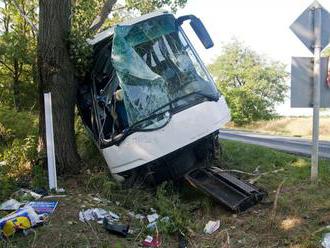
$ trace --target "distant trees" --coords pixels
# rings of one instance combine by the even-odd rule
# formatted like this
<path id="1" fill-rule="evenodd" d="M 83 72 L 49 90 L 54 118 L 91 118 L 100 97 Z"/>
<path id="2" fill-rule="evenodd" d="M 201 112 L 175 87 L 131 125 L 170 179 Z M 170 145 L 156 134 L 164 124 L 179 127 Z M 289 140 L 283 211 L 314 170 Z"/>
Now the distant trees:
<path id="1" fill-rule="evenodd" d="M 279 62 L 270 60 L 258 54 L 237 40 L 233 41 L 223 46 L 223 52 L 209 68 L 215 79 L 220 90 L 224 95 L 228 103 L 231 110 L 232 120 L 236 125 L 243 125 L 253 121 L 272 118 L 275 113 L 275 105 L 284 101 L 288 88 L 286 82 L 288 75 L 285 69 L 285 65 Z"/>
<path id="2" fill-rule="evenodd" d="M 32 26 L 36 23 L 38 18 L 37 11 L 37 0 L 0 0 L 0 87 L 0 106 L 7 106 L 19 110 L 30 109 L 37 104 L 37 85 L 36 50 L 36 38 L 37 34 Z M 23 15 L 29 19 L 32 23 L 28 23 L 26 18 Z"/>

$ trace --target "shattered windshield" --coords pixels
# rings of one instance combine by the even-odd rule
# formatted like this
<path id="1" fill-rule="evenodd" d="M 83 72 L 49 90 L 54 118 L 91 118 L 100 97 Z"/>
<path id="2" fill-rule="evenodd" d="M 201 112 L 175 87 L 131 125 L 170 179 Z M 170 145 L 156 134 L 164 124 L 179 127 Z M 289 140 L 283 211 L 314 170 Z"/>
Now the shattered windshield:
<path id="1" fill-rule="evenodd" d="M 213 99 L 218 99 L 218 92 L 210 76 L 203 66 L 200 60 L 196 55 L 184 34 L 177 26 L 175 22 L 175 18 L 171 15 L 162 15 L 134 25 L 124 26 L 117 26 L 115 29 L 112 50 L 112 62 L 117 74 L 119 80 L 119 84 L 123 91 L 124 104 L 126 109 L 129 127 L 146 119 L 156 112 L 164 113 L 169 110 L 182 107 L 196 103 L 202 98 Z M 150 122 L 150 117 L 148 124 L 155 128 L 164 124 L 164 119 L 170 118 L 170 114 L 162 114 L 162 118 L 155 118 L 153 122 Z"/>

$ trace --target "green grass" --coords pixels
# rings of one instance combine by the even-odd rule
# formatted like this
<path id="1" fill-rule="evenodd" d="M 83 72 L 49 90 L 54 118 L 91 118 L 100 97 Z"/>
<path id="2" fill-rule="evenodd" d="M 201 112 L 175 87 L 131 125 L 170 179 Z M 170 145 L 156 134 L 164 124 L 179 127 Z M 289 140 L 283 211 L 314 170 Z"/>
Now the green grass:
<path id="1" fill-rule="evenodd" d="M 36 136 L 38 132 L 38 116 L 36 113 L 26 112 L 17 112 L 11 109 L 1 108 L 0 109 L 0 121 L 4 126 L 7 129 L 11 129 L 15 138 L 19 139 L 23 139 L 27 137 L 29 135 L 34 135 Z"/>

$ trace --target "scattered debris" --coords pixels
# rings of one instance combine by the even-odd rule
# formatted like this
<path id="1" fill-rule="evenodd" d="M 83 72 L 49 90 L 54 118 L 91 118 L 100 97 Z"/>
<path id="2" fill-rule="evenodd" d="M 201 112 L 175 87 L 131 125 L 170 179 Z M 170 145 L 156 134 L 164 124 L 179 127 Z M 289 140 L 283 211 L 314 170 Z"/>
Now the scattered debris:
<path id="1" fill-rule="evenodd" d="M 136 214 L 132 211 L 130 211 L 129 210 L 128 215 L 135 218 L 136 219 L 142 220 L 146 218 L 144 215 L 140 214 Z"/>
<path id="2" fill-rule="evenodd" d="M 56 208 L 58 204 L 58 202 L 56 201 L 32 201 L 27 204 L 27 206 L 31 206 L 36 212 L 36 213 L 41 214 L 52 214 Z"/>
<path id="3" fill-rule="evenodd" d="M 157 227 L 157 222 L 156 221 L 151 223 L 150 222 L 147 226 L 147 229 L 153 231 L 151 230 L 155 230 Z"/>
<path id="4" fill-rule="evenodd" d="M 106 217 L 104 218 L 103 219 L 103 225 L 106 230 L 113 234 L 120 235 L 118 236 L 126 237 L 128 235 L 129 231 L 129 225 L 119 224 L 112 224 L 111 222 L 111 218 L 110 220 Z"/>
<path id="5" fill-rule="evenodd" d="M 152 213 L 156 213 L 157 212 L 154 208 L 150 208 L 150 210 Z"/>
<path id="6" fill-rule="evenodd" d="M 92 209 L 83 210 L 79 212 L 79 220 L 83 222 L 94 220 L 98 221 L 101 220 L 103 221 L 104 218 L 108 218 L 108 220 L 112 222 L 117 221 L 119 220 L 119 216 L 116 214 L 110 211 L 107 211 L 101 208 L 90 208 Z"/>
<path id="7" fill-rule="evenodd" d="M 26 207 L 19 209 L 13 213 L 8 215 L 1 219 L 0 220 L 0 230 L 1 232 L 6 238 L 12 235 L 16 232 L 21 230 L 25 230 L 35 226 L 38 224 L 42 223 L 44 221 L 42 215 L 38 215 L 31 206 L 26 206 Z"/>
<path id="8" fill-rule="evenodd" d="M 326 233 L 323 238 L 321 245 L 325 248 L 330 248 L 330 233 Z"/>
<path id="9" fill-rule="evenodd" d="M 179 231 L 178 235 L 179 245 L 178 247 L 181 248 L 187 248 L 188 246 L 187 238 L 186 237 L 184 233 L 180 231 Z"/>
<path id="10" fill-rule="evenodd" d="M 65 189 L 63 188 L 58 188 L 56 191 L 56 193 L 65 193 Z"/>
<path id="11" fill-rule="evenodd" d="M 217 230 L 219 229 L 220 225 L 220 220 L 216 220 L 218 221 L 210 221 L 206 224 L 204 229 L 204 233 L 208 234 L 212 234 L 213 233 Z"/>
<path id="12" fill-rule="evenodd" d="M 165 216 L 160 219 L 161 222 L 165 222 L 165 223 L 169 222 L 170 218 L 169 216 Z"/>
<path id="13" fill-rule="evenodd" d="M 147 220 L 148 218 L 149 223 L 155 222 L 159 217 L 160 216 L 156 213 L 154 213 L 150 215 L 147 215 Z"/>
<path id="14" fill-rule="evenodd" d="M 103 201 L 101 199 L 97 197 L 93 197 L 92 199 L 97 202 L 100 203 Z"/>
<path id="15" fill-rule="evenodd" d="M 34 192 L 43 196 L 47 196 L 48 194 L 48 190 L 43 187 L 39 188 L 36 188 L 33 190 Z"/>
<path id="16" fill-rule="evenodd" d="M 23 188 L 13 193 L 12 195 L 16 197 L 14 198 L 27 198 L 31 197 L 36 200 L 40 199 L 42 196 L 42 195 L 28 189 L 25 189 Z"/>
<path id="17" fill-rule="evenodd" d="M 242 212 L 255 205 L 268 195 L 264 190 L 263 190 L 236 177 L 224 171 L 217 167 L 210 167 L 206 168 L 199 168 L 191 171 L 185 175 L 185 179 L 194 187 L 206 193 L 214 198 L 232 210 L 238 212 Z"/>
<path id="18" fill-rule="evenodd" d="M 21 203 L 14 199 L 9 199 L 11 200 L 8 200 L 4 202 L 0 205 L 0 210 L 7 211 L 13 211 L 19 209 L 22 204 L 23 206 L 23 203 Z"/>
<path id="19" fill-rule="evenodd" d="M 161 243 L 160 239 L 158 234 L 154 237 L 153 237 L 149 235 L 147 236 L 143 242 L 143 245 L 146 247 L 160 247 Z"/>
<path id="20" fill-rule="evenodd" d="M 56 198 L 63 198 L 68 196 L 66 195 L 46 195 L 48 196 L 44 196 L 43 199 Z"/>

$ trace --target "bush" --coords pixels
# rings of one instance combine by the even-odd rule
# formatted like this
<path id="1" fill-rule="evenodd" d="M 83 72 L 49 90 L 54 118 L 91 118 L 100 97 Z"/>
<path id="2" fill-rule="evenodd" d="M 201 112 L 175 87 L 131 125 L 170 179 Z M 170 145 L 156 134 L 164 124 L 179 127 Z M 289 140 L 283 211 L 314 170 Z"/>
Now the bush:
<path id="1" fill-rule="evenodd" d="M 235 39 L 232 43 L 226 44 L 223 48 L 223 52 L 209 68 L 216 80 L 218 86 L 220 90 L 226 98 L 228 104 L 231 110 L 232 120 L 235 124 L 240 125 L 247 124 L 259 120 L 266 120 L 274 116 L 276 104 L 284 102 L 288 88 L 286 82 L 288 75 L 285 68 L 286 66 L 279 62 L 270 60 L 266 57 L 258 54 Z"/>
<path id="2" fill-rule="evenodd" d="M 10 129 L 6 129 L 2 123 L 0 123 L 0 144 L 6 145 L 10 140 L 14 137 L 11 130 Z"/>
<path id="3" fill-rule="evenodd" d="M 10 147 L 4 150 L 3 154 L 0 154 L 0 161 L 4 162 L 0 168 L 0 176 L 5 177 L 7 181 L 7 179 L 11 180 L 12 182 L 16 182 L 20 184 L 25 184 L 30 181 L 31 172 L 32 166 L 36 160 L 37 156 L 36 141 L 35 137 L 31 136 L 23 140 L 15 139 Z"/>

